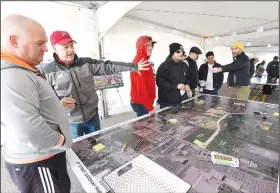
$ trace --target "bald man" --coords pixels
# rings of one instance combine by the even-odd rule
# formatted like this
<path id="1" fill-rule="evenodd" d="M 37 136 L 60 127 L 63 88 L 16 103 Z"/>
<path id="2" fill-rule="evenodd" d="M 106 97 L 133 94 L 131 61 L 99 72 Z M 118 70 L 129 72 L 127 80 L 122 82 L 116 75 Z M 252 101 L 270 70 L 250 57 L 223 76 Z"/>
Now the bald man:
<path id="1" fill-rule="evenodd" d="M 9 174 L 15 184 L 22 193 L 39 193 L 70 192 L 70 181 L 67 170 L 65 151 L 70 148 L 72 143 L 67 116 L 64 109 L 52 88 L 44 78 L 39 75 L 34 67 L 43 61 L 44 52 L 48 52 L 46 45 L 47 39 L 45 31 L 41 25 L 32 19 L 19 15 L 9 15 L 1 20 L 1 121 L 2 129 L 6 130 L 7 135 L 3 146 L 2 151 Z"/>

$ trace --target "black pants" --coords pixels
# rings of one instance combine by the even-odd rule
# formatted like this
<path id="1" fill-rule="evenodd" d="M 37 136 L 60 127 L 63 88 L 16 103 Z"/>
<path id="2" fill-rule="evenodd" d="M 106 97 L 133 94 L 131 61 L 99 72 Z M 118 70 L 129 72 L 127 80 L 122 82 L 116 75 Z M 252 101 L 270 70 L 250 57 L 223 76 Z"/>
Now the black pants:
<path id="1" fill-rule="evenodd" d="M 65 152 L 58 154 L 53 157 L 49 159 L 38 162 L 27 164 L 13 164 L 6 162 L 6 165 L 11 178 L 14 183 L 17 187 L 21 193 L 70 193 L 71 184 L 69 176 L 68 176 L 66 160 L 66 156 Z"/>
<path id="2" fill-rule="evenodd" d="M 195 89 L 196 88 L 191 88 L 192 93 L 193 93 L 191 98 L 196 96 Z"/>

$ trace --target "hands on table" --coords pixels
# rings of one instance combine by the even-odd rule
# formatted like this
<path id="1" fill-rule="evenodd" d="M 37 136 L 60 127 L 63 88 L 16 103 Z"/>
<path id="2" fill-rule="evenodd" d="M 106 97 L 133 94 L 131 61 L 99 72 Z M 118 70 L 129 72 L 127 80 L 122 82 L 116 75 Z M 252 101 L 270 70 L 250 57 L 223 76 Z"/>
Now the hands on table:
<path id="1" fill-rule="evenodd" d="M 187 94 L 188 97 L 191 98 L 193 93 L 192 92 L 189 86 L 187 85 L 185 85 L 181 83 L 182 84 L 178 84 L 177 87 L 177 89 L 181 90 L 185 90 Z"/>
<path id="2" fill-rule="evenodd" d="M 154 109 L 148 113 L 150 114 L 148 115 L 154 115 L 155 114 L 155 110 Z"/>

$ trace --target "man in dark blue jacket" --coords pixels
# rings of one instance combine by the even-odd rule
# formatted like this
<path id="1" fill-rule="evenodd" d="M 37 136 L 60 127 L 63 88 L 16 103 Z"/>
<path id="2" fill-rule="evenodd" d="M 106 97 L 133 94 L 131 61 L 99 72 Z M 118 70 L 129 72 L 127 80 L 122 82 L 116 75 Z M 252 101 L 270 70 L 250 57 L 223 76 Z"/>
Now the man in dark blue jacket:
<path id="1" fill-rule="evenodd" d="M 233 58 L 234 61 L 230 64 L 217 68 L 212 68 L 211 72 L 215 73 L 222 72 L 229 72 L 228 78 L 229 94 L 230 97 L 239 99 L 248 100 L 248 99 L 250 92 L 250 63 L 249 58 L 244 52 L 244 46 L 241 42 L 237 42 L 232 45 L 231 50 L 232 50 Z"/>

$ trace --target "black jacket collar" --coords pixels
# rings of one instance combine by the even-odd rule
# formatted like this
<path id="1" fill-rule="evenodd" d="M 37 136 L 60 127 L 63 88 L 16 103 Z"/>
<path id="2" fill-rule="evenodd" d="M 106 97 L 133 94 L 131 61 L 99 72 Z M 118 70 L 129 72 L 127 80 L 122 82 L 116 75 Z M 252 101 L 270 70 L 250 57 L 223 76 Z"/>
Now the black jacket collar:
<path id="1" fill-rule="evenodd" d="M 215 60 L 213 66 L 214 67 L 219 67 L 219 65 Z M 202 65 L 206 65 L 208 68 L 208 62 L 207 62 Z"/>
<path id="2" fill-rule="evenodd" d="M 188 57 L 185 59 L 189 62 L 187 63 L 196 64 L 196 61 L 195 61 L 188 56 Z"/>
<path id="3" fill-rule="evenodd" d="M 181 65 L 186 64 L 182 61 L 183 62 L 178 62 L 174 61 L 172 57 L 170 55 L 166 58 L 165 62 L 167 63 L 171 63 L 175 65 Z"/>
<path id="4" fill-rule="evenodd" d="M 244 50 L 242 53 L 234 57 L 233 56 L 234 62 L 237 58 L 238 59 L 241 57 L 245 56 Z"/>

